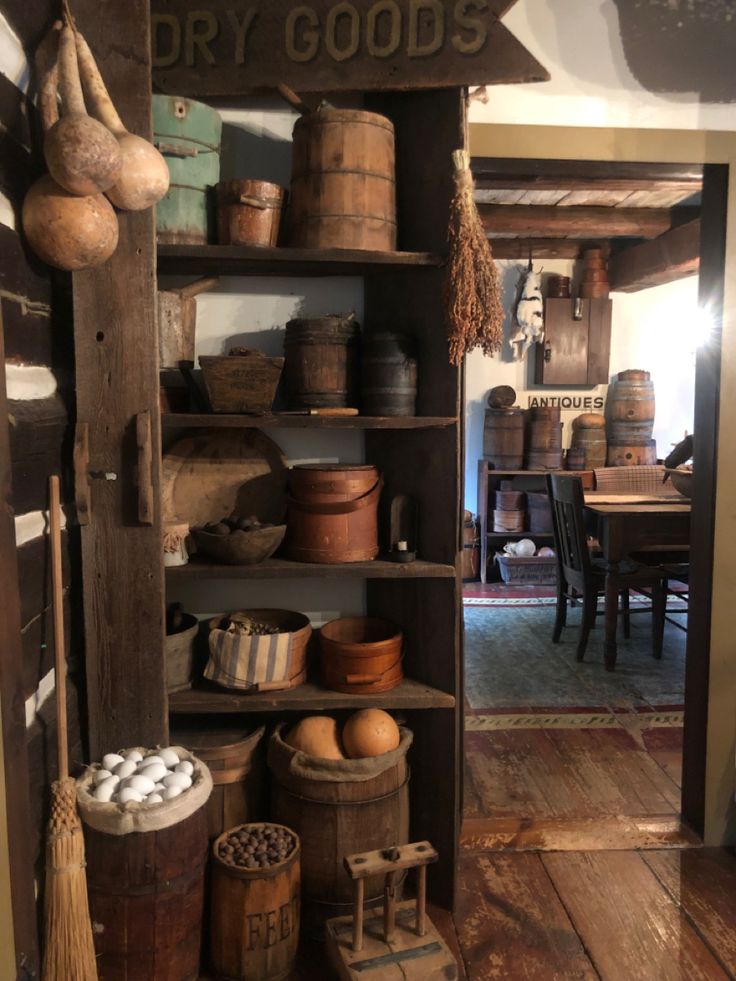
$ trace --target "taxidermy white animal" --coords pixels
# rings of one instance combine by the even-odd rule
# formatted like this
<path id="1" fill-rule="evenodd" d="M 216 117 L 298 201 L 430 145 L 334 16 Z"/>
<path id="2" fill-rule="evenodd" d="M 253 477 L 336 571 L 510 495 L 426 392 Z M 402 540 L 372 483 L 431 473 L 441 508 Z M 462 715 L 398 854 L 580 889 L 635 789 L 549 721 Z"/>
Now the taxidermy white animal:
<path id="1" fill-rule="evenodd" d="M 541 269 L 536 273 L 530 263 L 523 280 L 520 298 L 517 304 L 515 315 L 519 330 L 511 339 L 514 361 L 520 361 L 525 359 L 532 344 L 542 341 L 544 332 L 543 309 L 543 302 L 541 290 Z"/>

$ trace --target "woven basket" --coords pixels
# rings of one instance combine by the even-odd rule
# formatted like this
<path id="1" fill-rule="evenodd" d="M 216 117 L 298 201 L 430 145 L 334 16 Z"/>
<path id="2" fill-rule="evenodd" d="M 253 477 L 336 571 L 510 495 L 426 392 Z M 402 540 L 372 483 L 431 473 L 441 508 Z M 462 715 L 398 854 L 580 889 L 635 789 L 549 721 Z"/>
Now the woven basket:
<path id="1" fill-rule="evenodd" d="M 555 556 L 542 556 L 520 557 L 497 553 L 495 559 L 499 566 L 503 581 L 508 584 L 522 584 L 555 585 L 557 580 L 557 560 Z"/>

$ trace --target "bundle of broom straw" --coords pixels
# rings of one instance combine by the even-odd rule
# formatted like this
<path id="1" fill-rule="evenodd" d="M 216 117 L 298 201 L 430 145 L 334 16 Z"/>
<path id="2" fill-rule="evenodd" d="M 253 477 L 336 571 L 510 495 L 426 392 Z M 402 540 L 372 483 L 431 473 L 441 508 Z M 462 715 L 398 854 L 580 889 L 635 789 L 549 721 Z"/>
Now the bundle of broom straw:
<path id="1" fill-rule="evenodd" d="M 52 784 L 52 808 L 47 832 L 45 904 L 45 937 L 42 978 L 46 981 L 97 981 L 98 977 L 88 902 L 84 841 L 81 824 L 77 813 L 75 780 L 69 774 L 66 698 L 66 667 L 64 643 L 59 478 L 53 475 L 50 479 L 50 511 L 55 657 L 55 677 L 57 708 L 58 780 Z"/>
<path id="2" fill-rule="evenodd" d="M 448 330 L 451 363 L 458 366 L 469 350 L 480 347 L 487 356 L 501 349 L 503 337 L 503 312 L 499 279 L 488 241 L 473 196 L 473 185 L 469 153 L 464 150 L 453 151 L 455 191 L 451 206 L 448 235 L 449 252 L 444 291 L 444 299 Z"/>

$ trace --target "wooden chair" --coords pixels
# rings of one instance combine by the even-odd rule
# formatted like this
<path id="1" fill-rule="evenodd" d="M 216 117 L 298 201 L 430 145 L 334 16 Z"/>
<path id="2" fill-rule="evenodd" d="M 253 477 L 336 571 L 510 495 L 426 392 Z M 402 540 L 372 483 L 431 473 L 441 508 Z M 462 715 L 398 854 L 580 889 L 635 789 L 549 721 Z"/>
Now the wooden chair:
<path id="1" fill-rule="evenodd" d="M 621 608 L 616 610 L 623 615 L 624 636 L 628 638 L 630 622 L 629 591 L 642 592 L 647 589 L 651 590 L 652 634 L 652 656 L 660 660 L 662 652 L 665 612 L 665 578 L 662 570 L 630 562 L 615 571 L 606 569 L 603 559 L 591 559 L 584 519 L 584 497 L 580 478 L 575 476 L 547 474 L 548 492 L 553 519 L 553 530 L 557 560 L 557 605 L 552 642 L 558 643 L 566 623 L 568 602 L 582 602 L 583 609 L 576 660 L 583 661 L 590 631 L 595 624 L 599 596 L 604 595 L 607 578 L 613 577 L 616 592 L 621 598 Z M 616 655 L 606 653 L 606 670 L 615 670 Z"/>

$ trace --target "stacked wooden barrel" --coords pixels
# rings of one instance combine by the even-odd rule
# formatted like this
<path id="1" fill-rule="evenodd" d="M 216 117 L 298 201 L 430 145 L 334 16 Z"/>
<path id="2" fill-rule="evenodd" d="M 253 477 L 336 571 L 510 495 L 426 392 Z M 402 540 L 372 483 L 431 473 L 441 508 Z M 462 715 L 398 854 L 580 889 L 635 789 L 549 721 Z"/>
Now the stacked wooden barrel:
<path id="1" fill-rule="evenodd" d="M 417 346 L 415 341 L 407 335 L 390 331 L 378 331 L 364 337 L 362 352 L 362 414 L 373 416 L 412 416 L 416 414 L 417 383 Z"/>
<path id="2" fill-rule="evenodd" d="M 513 489 L 513 481 L 502 481 L 499 488 L 495 493 L 493 517 L 493 532 L 518 533 L 524 531 L 526 494 Z"/>
<path id="3" fill-rule="evenodd" d="M 562 468 L 562 424 L 560 420 L 560 409 L 557 405 L 552 407 L 531 407 L 528 414 L 527 438 L 525 458 L 526 468 L 532 470 L 558 470 Z"/>
<path id="4" fill-rule="evenodd" d="M 602 414 L 594 413 L 583 413 L 574 419 L 572 425 L 572 433 L 571 448 L 583 451 L 583 465 L 581 469 L 592 470 L 606 466 L 607 444 L 605 427 L 607 422 Z"/>
<path id="5" fill-rule="evenodd" d="M 604 298 L 609 296 L 609 284 L 604 255 L 600 248 L 584 250 L 583 255 L 583 274 L 580 286 L 580 296 L 584 298 Z"/>
<path id="6" fill-rule="evenodd" d="M 652 437 L 655 414 L 655 400 L 654 389 L 649 372 L 637 369 L 622 371 L 610 387 L 607 400 L 608 446 L 607 460 L 608 466 L 629 466 L 657 464 L 656 442 Z"/>
<path id="7" fill-rule="evenodd" d="M 286 325 L 284 370 L 289 408 L 295 410 L 326 407 L 337 408 L 358 406 L 359 386 L 360 326 L 352 316 L 328 316 L 317 318 L 291 320 Z"/>
<path id="8" fill-rule="evenodd" d="M 492 467 L 497 470 L 513 471 L 522 469 L 524 461 L 524 411 L 520 408 L 514 407 L 488 408 L 485 413 L 484 444 L 484 457 L 488 459 Z"/>

